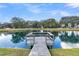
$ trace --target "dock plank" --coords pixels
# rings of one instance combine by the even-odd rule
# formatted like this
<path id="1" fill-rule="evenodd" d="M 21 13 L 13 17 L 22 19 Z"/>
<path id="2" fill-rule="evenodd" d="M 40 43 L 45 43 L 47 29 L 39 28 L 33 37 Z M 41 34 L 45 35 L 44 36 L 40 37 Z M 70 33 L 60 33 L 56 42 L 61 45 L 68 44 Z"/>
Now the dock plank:
<path id="1" fill-rule="evenodd" d="M 51 56 L 51 55 L 47 47 L 46 42 L 46 38 L 44 37 L 35 37 L 35 42 L 33 47 L 29 55 L 30 56 Z"/>

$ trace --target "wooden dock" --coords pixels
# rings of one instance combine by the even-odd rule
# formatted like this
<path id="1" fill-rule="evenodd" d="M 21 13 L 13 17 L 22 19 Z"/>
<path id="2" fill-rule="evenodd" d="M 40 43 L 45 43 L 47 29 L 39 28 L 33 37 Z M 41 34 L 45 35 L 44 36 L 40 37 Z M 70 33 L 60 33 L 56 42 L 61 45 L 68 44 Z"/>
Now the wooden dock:
<path id="1" fill-rule="evenodd" d="M 35 37 L 35 42 L 34 46 L 31 51 L 29 55 L 30 56 L 51 56 L 51 55 L 47 47 L 46 42 L 46 38 L 44 37 Z"/>
<path id="2" fill-rule="evenodd" d="M 47 46 L 51 46 L 53 42 L 54 38 L 54 35 L 52 33 L 48 32 L 32 32 L 28 34 L 26 38 L 27 40 L 27 44 L 31 45 L 29 46 L 33 46 L 33 47 L 29 55 L 30 56 L 51 56 L 51 55 L 47 47 Z"/>

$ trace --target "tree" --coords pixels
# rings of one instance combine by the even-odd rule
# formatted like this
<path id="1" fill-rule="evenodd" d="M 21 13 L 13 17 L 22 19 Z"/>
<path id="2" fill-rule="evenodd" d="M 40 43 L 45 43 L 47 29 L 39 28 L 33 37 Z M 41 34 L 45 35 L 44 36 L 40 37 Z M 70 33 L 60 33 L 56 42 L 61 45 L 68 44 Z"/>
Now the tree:
<path id="1" fill-rule="evenodd" d="M 26 23 L 26 27 L 29 28 L 33 28 L 34 21 L 27 21 Z"/>
<path id="2" fill-rule="evenodd" d="M 77 16 L 65 16 L 67 17 L 62 17 L 60 21 L 60 25 L 63 24 L 65 24 L 67 28 L 69 22 L 70 24 L 71 22 L 72 27 L 76 26 L 75 25 L 75 24 L 79 24 L 79 17 Z"/>
<path id="3" fill-rule="evenodd" d="M 10 23 L 9 23 L 6 22 L 2 24 L 2 28 L 12 28 L 12 24 Z"/>
<path id="4" fill-rule="evenodd" d="M 2 28 L 2 24 L 0 22 L 0 28 Z"/>
<path id="5" fill-rule="evenodd" d="M 26 23 L 25 20 L 23 18 L 17 17 L 13 17 L 11 20 L 11 21 L 13 28 L 25 28 L 26 26 L 25 27 Z"/>
<path id="6" fill-rule="evenodd" d="M 33 28 L 41 28 L 41 26 L 40 22 L 36 21 L 34 21 L 33 26 Z"/>
<path id="7" fill-rule="evenodd" d="M 52 28 L 57 27 L 57 23 L 55 19 L 52 18 L 42 21 L 42 26 L 45 28 Z"/>

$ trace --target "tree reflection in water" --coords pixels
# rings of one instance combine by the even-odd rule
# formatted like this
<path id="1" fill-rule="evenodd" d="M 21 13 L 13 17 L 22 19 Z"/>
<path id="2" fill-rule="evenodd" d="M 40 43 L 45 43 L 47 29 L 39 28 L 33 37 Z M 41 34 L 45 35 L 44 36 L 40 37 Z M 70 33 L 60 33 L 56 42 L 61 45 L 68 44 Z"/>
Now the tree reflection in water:
<path id="1" fill-rule="evenodd" d="M 50 32 L 55 36 L 53 37 L 57 37 L 58 36 L 58 32 Z"/>
<path id="2" fill-rule="evenodd" d="M 26 32 L 16 32 L 12 34 L 12 39 L 10 40 L 14 43 L 18 43 L 24 40 L 24 38 L 26 34 Z"/>
<path id="3" fill-rule="evenodd" d="M 68 32 L 64 32 L 64 34 L 62 34 L 59 36 L 61 40 L 61 41 L 73 43 L 79 43 L 79 35 L 75 35 L 74 31 L 73 33 L 72 31 L 71 35 L 68 35 Z"/>
<path id="4" fill-rule="evenodd" d="M 10 40 L 14 43 L 17 43 L 22 42 L 25 38 L 23 37 L 25 37 L 27 33 L 32 32 L 39 32 L 37 31 L 31 31 L 29 30 L 25 32 L 16 32 L 12 34 L 12 39 Z"/>

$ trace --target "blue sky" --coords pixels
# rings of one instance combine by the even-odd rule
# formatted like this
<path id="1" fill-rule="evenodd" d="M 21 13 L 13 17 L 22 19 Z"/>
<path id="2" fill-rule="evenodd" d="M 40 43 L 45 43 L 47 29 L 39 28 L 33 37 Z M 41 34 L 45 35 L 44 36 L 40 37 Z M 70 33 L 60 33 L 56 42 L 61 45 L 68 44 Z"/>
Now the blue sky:
<path id="1" fill-rule="evenodd" d="M 38 4 L 40 3 L 33 4 L 35 3 L 30 4 L 24 3 L 5 3 L 3 4 L 4 3 L 0 4 L 0 22 L 7 22 L 11 20 L 11 18 L 15 16 L 23 18 L 27 21 L 28 20 L 38 20 L 36 21 L 44 20 L 50 18 L 54 18 L 58 21 L 59 21 L 61 17 L 66 16 L 79 16 L 79 4 L 77 3 L 53 3 L 45 4 L 47 3 L 40 4 L 42 3 Z"/>

